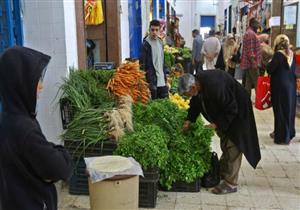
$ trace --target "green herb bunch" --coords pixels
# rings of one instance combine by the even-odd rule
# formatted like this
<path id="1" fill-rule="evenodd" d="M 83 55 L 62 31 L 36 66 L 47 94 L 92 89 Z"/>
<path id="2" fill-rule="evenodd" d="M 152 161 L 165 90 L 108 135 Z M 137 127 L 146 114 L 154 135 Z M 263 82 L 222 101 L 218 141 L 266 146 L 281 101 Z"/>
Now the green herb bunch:
<path id="1" fill-rule="evenodd" d="M 166 167 L 160 167 L 161 176 L 160 177 L 160 184 L 164 187 L 170 189 L 173 183 L 177 181 L 193 182 L 197 177 L 201 177 L 204 173 L 208 171 L 210 166 L 210 149 L 211 139 L 214 133 L 211 129 L 205 129 L 203 120 L 199 117 L 197 121 L 192 125 L 192 129 L 188 133 L 183 133 L 182 128 L 184 122 L 187 115 L 186 111 L 179 108 L 168 99 L 163 99 L 150 102 L 147 106 L 139 104 L 136 104 L 133 109 L 134 117 L 134 123 L 145 125 L 155 125 L 162 129 L 166 134 L 166 136 L 169 154 Z M 151 140 L 153 133 L 149 131 L 147 137 Z M 135 150 L 134 146 L 130 149 Z"/>
<path id="2" fill-rule="evenodd" d="M 162 129 L 170 136 L 175 135 L 179 127 L 179 124 L 177 116 L 175 115 L 179 110 L 176 104 L 172 103 L 169 99 L 159 99 L 157 100 L 151 101 L 149 104 L 145 105 L 141 104 L 137 104 L 133 106 L 133 117 L 134 123 L 138 123 L 147 125 L 148 124 L 153 124 L 158 126 Z"/>
<path id="3" fill-rule="evenodd" d="M 121 138 L 116 151 L 115 154 L 122 155 L 128 157 L 132 157 L 140 163 L 144 169 L 155 168 L 166 168 L 167 162 L 169 155 L 169 151 L 167 147 L 167 135 L 162 129 L 155 125 L 145 125 L 137 124 L 135 127 L 135 132 L 128 134 Z"/>
<path id="4" fill-rule="evenodd" d="M 176 133 L 176 137 L 174 139 L 170 139 L 168 146 L 170 153 L 168 161 L 168 165 L 166 168 L 162 168 L 161 171 L 160 181 L 161 185 L 169 189 L 170 189 L 173 183 L 177 181 L 184 181 L 188 183 L 193 182 L 198 177 L 202 177 L 204 173 L 208 171 L 210 166 L 210 147 L 211 139 L 213 135 L 213 130 L 204 128 L 202 119 L 199 117 L 195 124 L 193 124 L 192 129 L 186 133 L 182 133 L 181 127 L 178 133 Z M 184 111 L 183 111 L 177 115 L 179 121 L 183 123 L 186 115 L 183 115 Z"/>

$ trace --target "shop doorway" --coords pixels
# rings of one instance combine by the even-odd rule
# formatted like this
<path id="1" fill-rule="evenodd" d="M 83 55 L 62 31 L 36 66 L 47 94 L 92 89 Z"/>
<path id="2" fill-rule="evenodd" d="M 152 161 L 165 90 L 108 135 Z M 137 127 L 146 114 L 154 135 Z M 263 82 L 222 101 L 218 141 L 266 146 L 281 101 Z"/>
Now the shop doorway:
<path id="1" fill-rule="evenodd" d="M 200 33 L 201 35 L 204 39 L 207 38 L 208 34 L 211 29 L 215 29 L 215 20 L 216 20 L 215 16 L 200 16 Z"/>

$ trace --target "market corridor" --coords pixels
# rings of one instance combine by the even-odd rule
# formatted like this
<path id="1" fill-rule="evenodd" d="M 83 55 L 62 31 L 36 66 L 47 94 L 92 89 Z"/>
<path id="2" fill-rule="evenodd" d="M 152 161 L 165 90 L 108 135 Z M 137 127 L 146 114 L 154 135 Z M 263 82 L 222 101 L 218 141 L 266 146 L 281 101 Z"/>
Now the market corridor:
<path id="1" fill-rule="evenodd" d="M 300 119 L 296 117 L 296 127 L 297 137 L 293 140 L 289 146 L 279 145 L 274 144 L 272 139 L 270 139 L 269 134 L 272 130 L 273 126 L 273 117 L 272 108 L 265 111 L 255 110 L 255 114 L 261 150 L 262 158 L 256 170 L 253 170 L 246 160 L 243 160 L 240 176 L 238 192 L 226 195 L 215 195 L 202 188 L 199 193 L 191 193 L 163 192 L 159 191 L 158 196 L 156 209 L 163 210 L 169 210 L 173 209 L 180 210 L 241 210 L 258 209 L 265 210 L 274 209 L 293 210 L 300 209 Z M 67 192 L 67 188 L 63 188 L 59 196 L 59 210 L 84 210 L 89 209 L 89 196 L 72 196 Z M 219 146 L 219 138 L 215 136 L 213 139 L 213 144 L 212 148 L 217 151 L 219 156 L 221 154 Z"/>

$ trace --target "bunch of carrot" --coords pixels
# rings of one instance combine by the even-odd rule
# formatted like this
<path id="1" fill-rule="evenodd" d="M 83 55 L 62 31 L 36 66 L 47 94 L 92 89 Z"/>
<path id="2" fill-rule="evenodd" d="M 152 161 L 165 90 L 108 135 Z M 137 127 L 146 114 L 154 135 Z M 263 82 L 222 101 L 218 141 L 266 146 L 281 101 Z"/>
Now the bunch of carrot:
<path id="1" fill-rule="evenodd" d="M 145 72 L 139 70 L 139 62 L 137 61 L 135 62 L 128 62 L 121 65 L 119 67 L 115 73 L 112 79 L 108 82 L 107 89 L 112 93 L 117 96 L 123 96 L 130 95 L 132 98 L 134 102 L 139 102 L 146 103 L 149 101 L 150 95 L 148 84 L 145 80 Z"/>

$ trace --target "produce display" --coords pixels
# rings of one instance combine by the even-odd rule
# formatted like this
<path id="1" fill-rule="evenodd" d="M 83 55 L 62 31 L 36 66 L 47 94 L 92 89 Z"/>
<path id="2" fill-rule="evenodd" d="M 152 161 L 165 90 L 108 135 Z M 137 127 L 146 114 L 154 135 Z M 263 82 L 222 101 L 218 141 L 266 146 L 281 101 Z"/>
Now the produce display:
<path id="1" fill-rule="evenodd" d="M 118 141 L 120 137 L 122 137 L 125 133 L 125 131 L 131 132 L 133 131 L 132 114 L 132 105 L 133 101 L 131 97 L 129 96 L 121 96 L 118 101 L 118 105 L 117 107 L 110 110 L 104 114 L 104 116 L 107 120 L 109 132 L 108 133 L 109 138 L 113 139 Z"/>
<path id="2" fill-rule="evenodd" d="M 80 139 L 81 143 L 80 148 L 78 147 L 79 151 L 80 149 L 83 154 L 85 149 L 89 146 L 105 140 L 107 139 L 107 135 L 108 129 L 107 121 L 103 116 L 106 110 L 104 109 L 94 109 L 90 108 L 90 109 L 83 110 L 79 112 L 76 114 L 74 119 L 68 126 L 68 128 L 64 134 L 62 135 L 63 139 L 72 140 L 76 141 Z"/>
<path id="3" fill-rule="evenodd" d="M 186 133 L 183 133 L 182 128 L 184 122 L 187 114 L 185 110 L 177 108 L 179 107 L 167 99 L 151 101 L 148 105 L 138 104 L 134 105 L 133 110 L 133 115 L 135 131 L 139 130 L 138 126 L 155 125 L 167 134 L 165 138 L 167 142 L 168 152 L 168 158 L 166 167 L 160 167 L 161 174 L 160 179 L 160 184 L 164 187 L 170 189 L 173 183 L 177 181 L 193 182 L 198 177 L 200 177 L 209 170 L 210 158 L 210 149 L 211 139 L 213 135 L 213 130 L 204 128 L 204 124 L 200 117 L 194 125 L 192 130 Z M 147 137 L 145 140 L 151 144 L 153 135 L 156 135 L 156 133 L 144 130 Z M 153 155 L 143 157 L 144 164 L 148 161 L 152 161 Z M 135 147 L 131 146 L 131 153 L 142 150 L 139 146 Z M 126 135 L 120 140 L 121 144 L 124 138 L 131 138 Z M 119 145 L 119 150 L 122 150 L 122 144 Z M 128 155 L 130 152 L 126 151 Z"/>
<path id="4" fill-rule="evenodd" d="M 101 70 L 97 71 L 85 70 L 76 70 L 72 69 L 70 72 L 69 78 L 64 79 L 64 82 L 60 88 L 62 92 L 61 100 L 68 101 L 69 106 L 68 109 L 71 109 L 74 116 L 71 122 L 67 126 L 67 128 L 63 134 L 62 139 L 81 143 L 78 144 L 77 152 L 84 154 L 85 149 L 102 141 L 107 140 L 108 136 L 109 128 L 108 120 L 104 116 L 105 113 L 111 110 L 116 106 L 117 99 L 107 91 L 106 86 L 108 82 L 112 77 L 115 71 L 111 70 Z"/>
<path id="5" fill-rule="evenodd" d="M 174 67 L 180 63 L 186 65 L 183 63 L 190 61 L 192 57 L 192 50 L 186 47 L 182 48 L 176 48 L 170 47 L 167 45 L 165 45 L 164 48 L 164 59 L 165 65 L 168 69 L 172 71 L 173 66 Z"/>
<path id="6" fill-rule="evenodd" d="M 150 92 L 148 87 L 148 83 L 145 80 L 145 72 L 139 70 L 139 62 L 137 61 L 135 62 L 129 62 L 121 65 L 117 70 L 114 75 L 112 79 L 110 79 L 107 85 L 107 89 L 112 93 L 117 96 L 123 96 L 127 95 L 131 96 L 134 101 L 135 102 L 139 102 L 146 103 L 149 101 L 150 97 Z"/>
<path id="7" fill-rule="evenodd" d="M 161 128 L 156 125 L 149 125 L 135 124 L 135 132 L 125 135 L 121 140 L 115 153 L 121 155 L 128 157 L 132 157 L 140 163 L 144 169 L 155 168 L 162 168 L 166 167 L 167 162 L 169 155 L 169 151 L 167 145 L 167 136 L 165 132 Z"/>
<path id="8" fill-rule="evenodd" d="M 175 65 L 175 57 L 172 53 L 166 52 L 164 52 L 164 60 L 165 66 L 169 69 L 173 68 L 171 67 Z"/>
<path id="9" fill-rule="evenodd" d="M 106 85 L 108 81 L 112 76 L 115 72 L 112 70 L 91 71 L 81 70 L 71 70 L 70 73 L 69 78 L 65 78 L 63 85 L 59 88 L 62 92 L 62 98 L 70 102 L 72 109 L 76 112 L 90 108 L 107 108 L 115 106 L 115 98 L 111 95 L 109 93 L 106 89 Z"/>
<path id="10" fill-rule="evenodd" d="M 73 140 L 80 143 L 78 150 L 84 155 L 85 149 L 105 140 L 109 139 L 113 139 L 117 140 L 117 149 L 114 154 L 134 158 L 141 164 L 144 169 L 158 168 L 160 171 L 160 184 L 165 188 L 170 189 L 175 182 L 182 181 L 189 183 L 200 177 L 209 170 L 210 164 L 210 147 L 213 130 L 205 128 L 201 117 L 192 125 L 192 129 L 184 133 L 182 129 L 190 102 L 176 93 L 178 78 L 183 72 L 179 65 L 173 66 L 169 79 L 174 93 L 170 95 L 170 99 L 162 99 L 150 101 L 150 93 L 148 85 L 145 81 L 145 73 L 140 71 L 138 62 L 129 62 L 121 65 L 116 71 L 71 71 L 69 78 L 64 80 L 64 84 L 61 86 L 62 94 L 62 98 L 68 100 L 75 111 L 74 119 L 68 124 L 65 133 L 61 136 L 65 140 Z"/>
<path id="11" fill-rule="evenodd" d="M 173 183 L 177 181 L 183 181 L 189 183 L 194 182 L 198 177 L 202 177 L 210 168 L 210 151 L 211 139 L 213 135 L 213 130 L 204 128 L 204 124 L 200 117 L 189 132 L 182 134 L 182 130 L 177 131 L 177 137 L 170 139 L 168 146 L 170 152 L 167 167 L 161 169 L 160 176 L 160 183 L 164 188 L 170 189 Z M 178 114 L 178 120 L 183 123 L 186 113 L 182 112 Z"/>
<path id="12" fill-rule="evenodd" d="M 179 63 L 175 65 L 171 68 L 170 74 L 168 76 L 168 82 L 170 86 L 170 92 L 173 93 L 177 92 L 178 86 L 178 78 L 183 75 L 184 72 L 183 69 L 182 65 Z"/>
<path id="13" fill-rule="evenodd" d="M 192 57 L 192 53 L 191 49 L 190 49 L 186 47 L 182 48 L 179 48 L 179 51 L 183 58 L 186 59 L 190 59 Z"/>
<path id="14" fill-rule="evenodd" d="M 173 94 L 170 94 L 169 99 L 170 97 L 171 102 L 175 103 L 180 109 L 185 109 L 186 111 L 189 107 L 189 100 L 186 100 L 177 93 Z"/>
<path id="15" fill-rule="evenodd" d="M 179 53 L 179 50 L 177 48 L 171 47 L 167 45 L 164 46 L 164 51 L 168 53 L 174 54 Z"/>

